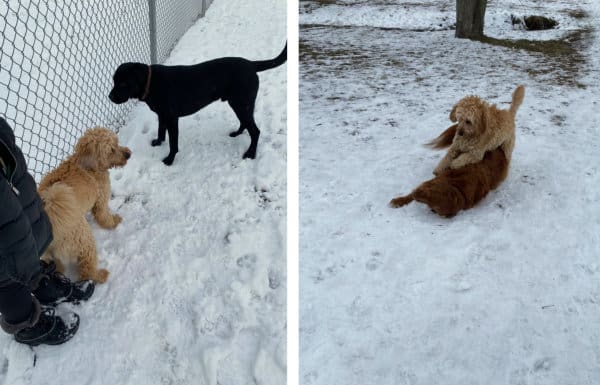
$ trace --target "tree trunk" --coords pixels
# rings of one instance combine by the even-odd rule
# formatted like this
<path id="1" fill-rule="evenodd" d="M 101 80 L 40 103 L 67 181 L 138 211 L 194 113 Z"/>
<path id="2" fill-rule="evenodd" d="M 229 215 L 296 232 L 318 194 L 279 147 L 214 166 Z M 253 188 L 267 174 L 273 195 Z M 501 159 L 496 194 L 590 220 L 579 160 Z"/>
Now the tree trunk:
<path id="1" fill-rule="evenodd" d="M 460 38 L 468 38 L 470 39 L 483 37 L 484 19 L 487 2 L 487 0 L 456 0 L 456 28 L 455 37 Z"/>

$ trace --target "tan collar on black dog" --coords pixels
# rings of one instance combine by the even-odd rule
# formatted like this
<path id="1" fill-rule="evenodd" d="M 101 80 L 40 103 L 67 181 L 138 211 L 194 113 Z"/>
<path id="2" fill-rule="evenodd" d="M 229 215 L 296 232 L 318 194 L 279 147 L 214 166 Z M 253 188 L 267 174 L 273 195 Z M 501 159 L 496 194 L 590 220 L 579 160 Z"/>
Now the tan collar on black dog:
<path id="1" fill-rule="evenodd" d="M 143 101 L 148 95 L 150 87 L 151 81 L 151 76 L 152 74 L 151 67 L 152 66 L 148 65 L 148 74 L 145 89 L 144 93 L 140 99 L 141 100 Z"/>

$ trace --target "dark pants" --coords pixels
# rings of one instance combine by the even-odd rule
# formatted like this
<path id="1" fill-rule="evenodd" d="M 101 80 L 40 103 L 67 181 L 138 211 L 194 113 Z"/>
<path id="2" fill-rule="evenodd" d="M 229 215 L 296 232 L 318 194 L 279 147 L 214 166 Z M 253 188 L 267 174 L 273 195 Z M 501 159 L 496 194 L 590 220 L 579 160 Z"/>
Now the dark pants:
<path id="1" fill-rule="evenodd" d="M 41 262 L 37 262 L 33 267 L 26 275 L 29 282 L 26 283 L 10 278 L 0 281 L 0 313 L 5 322 L 12 324 L 16 324 L 29 318 L 35 308 L 31 294 L 33 290 L 37 289 L 40 280 L 43 274 Z"/>
<path id="2" fill-rule="evenodd" d="M 17 324 L 29 318 L 34 309 L 31 293 L 31 288 L 28 286 L 16 281 L 5 281 L 0 283 L 0 311 L 5 321 L 11 324 Z"/>

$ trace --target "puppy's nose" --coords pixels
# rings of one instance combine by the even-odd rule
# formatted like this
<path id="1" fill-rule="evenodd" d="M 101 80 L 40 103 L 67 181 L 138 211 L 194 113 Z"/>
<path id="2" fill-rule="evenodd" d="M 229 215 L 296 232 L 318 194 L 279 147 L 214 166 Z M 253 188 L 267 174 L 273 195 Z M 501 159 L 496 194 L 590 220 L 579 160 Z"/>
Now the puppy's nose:
<path id="1" fill-rule="evenodd" d="M 124 156 L 127 160 L 128 159 L 131 157 L 131 150 L 127 148 L 124 152 Z"/>

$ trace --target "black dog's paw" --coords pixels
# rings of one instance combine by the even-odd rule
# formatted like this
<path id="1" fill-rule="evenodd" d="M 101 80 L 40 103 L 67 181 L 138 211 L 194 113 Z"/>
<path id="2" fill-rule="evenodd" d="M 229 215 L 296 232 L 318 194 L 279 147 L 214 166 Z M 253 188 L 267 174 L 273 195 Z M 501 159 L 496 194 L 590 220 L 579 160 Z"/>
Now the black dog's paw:
<path id="1" fill-rule="evenodd" d="M 151 146 L 160 146 L 164 140 L 157 139 L 153 139 L 151 142 Z"/>
<path id="2" fill-rule="evenodd" d="M 162 160 L 162 161 L 165 165 L 170 166 L 171 166 L 174 160 L 175 156 L 169 155 Z"/>
<path id="3" fill-rule="evenodd" d="M 248 151 L 243 155 L 243 159 L 247 159 L 247 158 L 251 159 L 255 159 L 256 153 L 255 151 Z"/>
<path id="4" fill-rule="evenodd" d="M 232 131 L 234 132 L 230 132 L 229 135 L 231 137 L 236 137 L 240 135 L 242 133 L 238 131 Z"/>

